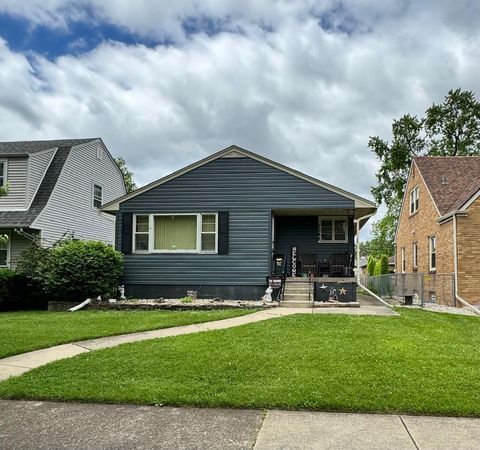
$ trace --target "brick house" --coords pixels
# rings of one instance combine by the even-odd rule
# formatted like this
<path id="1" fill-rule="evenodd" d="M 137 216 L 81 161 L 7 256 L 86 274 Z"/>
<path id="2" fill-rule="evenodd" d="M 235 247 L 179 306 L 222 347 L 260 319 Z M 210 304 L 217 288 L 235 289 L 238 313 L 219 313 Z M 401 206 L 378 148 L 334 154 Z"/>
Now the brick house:
<path id="1" fill-rule="evenodd" d="M 407 182 L 396 234 L 396 273 L 424 273 L 424 297 L 439 303 L 453 303 L 456 282 L 457 287 L 457 296 L 471 304 L 480 304 L 480 157 L 418 157 L 413 159 Z M 433 279 L 437 284 L 431 284 Z"/>

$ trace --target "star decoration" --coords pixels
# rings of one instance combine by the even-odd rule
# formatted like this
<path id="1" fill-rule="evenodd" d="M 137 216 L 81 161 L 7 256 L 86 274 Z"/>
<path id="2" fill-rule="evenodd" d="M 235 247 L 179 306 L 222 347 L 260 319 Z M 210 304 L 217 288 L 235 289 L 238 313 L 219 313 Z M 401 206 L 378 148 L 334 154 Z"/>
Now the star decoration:
<path id="1" fill-rule="evenodd" d="M 346 291 L 347 292 L 345 288 L 343 288 L 343 287 L 339 289 L 340 296 L 341 295 L 346 295 Z"/>
<path id="2" fill-rule="evenodd" d="M 320 286 L 320 290 L 321 288 L 322 290 L 326 291 L 327 287 L 325 284 L 323 284 Z"/>

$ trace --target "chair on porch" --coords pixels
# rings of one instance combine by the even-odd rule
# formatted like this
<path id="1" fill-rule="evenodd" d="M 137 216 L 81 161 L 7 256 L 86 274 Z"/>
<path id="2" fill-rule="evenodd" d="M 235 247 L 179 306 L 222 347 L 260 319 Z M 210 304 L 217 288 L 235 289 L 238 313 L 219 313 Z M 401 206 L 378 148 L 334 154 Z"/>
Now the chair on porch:
<path id="1" fill-rule="evenodd" d="M 334 277 L 342 277 L 348 275 L 349 269 L 350 257 L 347 251 L 344 253 L 331 253 L 329 257 L 330 263 L 330 271 L 329 276 Z"/>
<path id="2" fill-rule="evenodd" d="M 301 257 L 302 271 L 309 274 L 312 273 L 316 274 L 316 257 L 314 253 L 303 253 L 305 254 L 301 254 Z"/>

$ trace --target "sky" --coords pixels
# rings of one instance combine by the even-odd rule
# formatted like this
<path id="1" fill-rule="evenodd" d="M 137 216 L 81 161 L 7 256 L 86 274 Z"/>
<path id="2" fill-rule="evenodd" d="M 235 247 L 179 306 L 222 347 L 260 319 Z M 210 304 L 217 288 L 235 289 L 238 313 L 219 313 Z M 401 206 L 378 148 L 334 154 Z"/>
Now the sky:
<path id="1" fill-rule="evenodd" d="M 0 140 L 16 140 L 101 137 L 113 155 L 124 157 L 140 186 L 230 145 L 235 144 L 367 198 L 372 198 L 370 191 L 379 164 L 367 146 L 370 135 L 390 139 L 392 120 L 408 113 L 421 116 L 431 104 L 441 102 L 449 90 L 459 87 L 480 96 L 480 2 L 475 0 L 345 0 L 222 0 L 107 0 L 0 0 Z"/>

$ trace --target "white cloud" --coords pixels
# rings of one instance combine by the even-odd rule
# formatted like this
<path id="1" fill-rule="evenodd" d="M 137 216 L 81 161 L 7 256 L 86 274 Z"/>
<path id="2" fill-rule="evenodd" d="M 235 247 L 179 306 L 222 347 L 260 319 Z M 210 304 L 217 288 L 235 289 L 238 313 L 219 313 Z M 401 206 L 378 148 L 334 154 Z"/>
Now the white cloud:
<path id="1" fill-rule="evenodd" d="M 430 7 L 409 2 L 375 2 L 353 1 L 342 7 L 333 1 L 323 3 L 320 12 L 313 2 L 274 2 L 244 2 L 241 11 L 234 1 L 204 1 L 201 10 L 198 2 L 143 2 L 143 8 L 129 1 L 99 2 L 83 0 L 79 2 L 51 1 L 11 2 L 0 0 L 0 10 L 26 18 L 33 24 L 68 28 L 69 22 L 87 18 L 80 6 L 89 3 L 96 19 L 125 27 L 139 34 L 175 38 L 174 44 L 152 48 L 108 42 L 83 55 L 67 55 L 50 62 L 38 55 L 15 53 L 0 41 L 0 133 L 2 140 L 91 136 L 102 136 L 114 155 L 123 155 L 142 184 L 159 177 L 233 143 L 240 145 L 364 196 L 369 196 L 370 187 L 375 181 L 376 162 L 366 146 L 370 135 L 389 136 L 392 119 L 408 112 L 420 115 L 434 101 L 440 101 L 449 89 L 460 86 L 480 94 L 480 38 L 473 15 L 478 15 L 478 8 L 459 1 L 454 9 L 448 2 L 430 3 Z M 243 33 L 222 32 L 209 36 L 201 32 L 186 38 L 182 26 L 182 19 L 202 16 L 220 20 L 228 15 L 231 29 L 235 23 L 243 28 Z M 324 29 L 318 25 L 319 17 L 328 10 L 334 11 L 323 17 Z"/>

